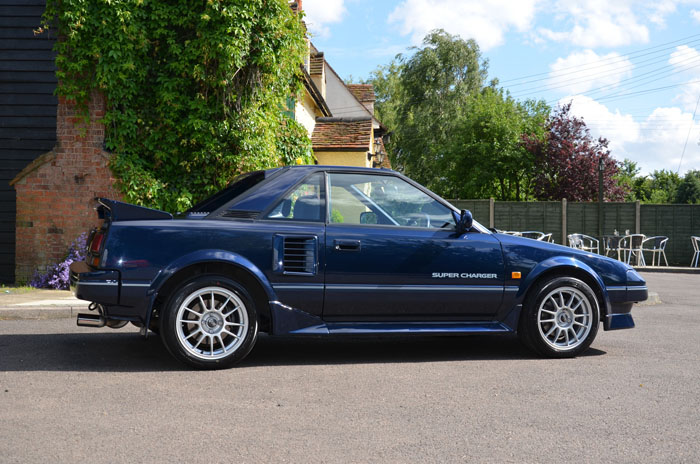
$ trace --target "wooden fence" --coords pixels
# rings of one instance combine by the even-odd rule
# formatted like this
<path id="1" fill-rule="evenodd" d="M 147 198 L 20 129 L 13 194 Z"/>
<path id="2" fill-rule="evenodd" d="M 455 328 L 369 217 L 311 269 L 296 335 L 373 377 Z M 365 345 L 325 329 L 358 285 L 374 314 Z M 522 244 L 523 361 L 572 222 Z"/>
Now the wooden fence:
<path id="1" fill-rule="evenodd" d="M 553 234 L 554 242 L 567 245 L 566 236 L 573 233 L 581 233 L 595 237 L 598 237 L 598 203 L 568 202 L 566 200 L 545 202 L 518 202 L 498 201 L 488 200 L 451 200 L 452 204 L 461 209 L 469 209 L 477 221 L 485 225 L 503 230 L 516 231 L 534 230 Z M 627 230 L 631 233 L 642 233 L 648 236 L 660 235 L 670 237 L 665 250 L 670 265 L 689 266 L 693 251 L 690 236 L 700 236 L 700 205 L 667 204 L 614 203 L 610 202 L 603 205 L 603 234 L 613 234 L 616 229 L 623 236 Z"/>

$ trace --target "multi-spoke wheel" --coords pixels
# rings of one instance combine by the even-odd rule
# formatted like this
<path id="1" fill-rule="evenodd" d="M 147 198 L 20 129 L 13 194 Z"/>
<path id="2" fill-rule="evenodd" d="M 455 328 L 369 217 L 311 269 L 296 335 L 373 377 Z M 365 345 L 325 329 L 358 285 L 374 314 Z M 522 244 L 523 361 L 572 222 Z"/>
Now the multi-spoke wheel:
<path id="1" fill-rule="evenodd" d="M 519 333 L 524 343 L 532 349 L 546 356 L 561 357 L 574 357 L 589 347 L 596 335 L 599 322 L 599 309 L 596 297 L 591 288 L 581 280 L 569 277 L 561 277 L 542 282 L 534 288 L 526 300 L 520 322 Z"/>
<path id="2" fill-rule="evenodd" d="M 193 366 L 203 368 L 220 368 L 227 367 L 243 359 L 253 346 L 257 335 L 257 320 L 252 300 L 244 288 L 237 283 L 223 277 L 205 276 L 191 281 L 174 294 L 161 318 L 161 333 L 166 346 L 175 357 Z"/>

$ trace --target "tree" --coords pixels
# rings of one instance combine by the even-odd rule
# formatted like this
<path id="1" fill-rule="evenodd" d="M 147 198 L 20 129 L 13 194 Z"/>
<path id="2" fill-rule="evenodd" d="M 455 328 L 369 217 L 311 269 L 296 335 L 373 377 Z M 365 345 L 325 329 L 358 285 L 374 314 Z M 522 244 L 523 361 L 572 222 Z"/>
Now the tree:
<path id="1" fill-rule="evenodd" d="M 603 138 L 593 139 L 583 120 L 570 114 L 571 103 L 556 108 L 547 121 L 547 131 L 543 140 L 529 135 L 524 137 L 524 142 L 528 151 L 533 154 L 535 162 L 534 193 L 538 200 L 559 200 L 563 198 L 574 201 L 593 201 L 597 199 L 598 191 L 598 171 L 599 161 L 603 160 L 604 170 L 604 198 L 609 201 L 620 201 L 624 198 L 625 190 L 618 183 L 616 178 L 619 171 L 619 163 L 610 156 L 607 140 Z"/>
<path id="2" fill-rule="evenodd" d="M 542 101 L 517 102 L 501 89 L 490 86 L 469 98 L 466 104 L 467 110 L 455 122 L 455 130 L 446 145 L 446 157 L 451 167 L 446 171 L 449 182 L 443 188 L 443 193 L 453 198 L 485 198 L 492 197 L 502 200 L 527 200 L 530 196 L 533 173 L 533 155 L 525 149 L 521 139 L 523 132 L 541 140 L 544 136 L 544 124 L 550 111 L 549 107 Z"/>
<path id="3" fill-rule="evenodd" d="M 481 58 L 478 46 L 473 40 L 465 40 L 438 30 L 425 37 L 422 48 L 416 50 L 410 58 L 399 55 L 387 65 L 376 68 L 367 82 L 373 84 L 377 97 L 375 105 L 377 117 L 391 130 L 387 146 L 394 168 L 400 170 L 442 195 L 455 198 L 496 197 L 500 199 L 527 199 L 529 192 L 529 180 L 532 170 L 532 158 L 522 147 L 520 139 L 523 132 L 543 134 L 542 126 L 550 109 L 542 102 L 517 102 L 497 87 L 495 81 L 484 88 L 484 82 L 487 76 L 487 62 Z"/>
<path id="4" fill-rule="evenodd" d="M 423 48 L 416 49 L 410 59 L 400 54 L 392 64 L 376 72 L 371 82 L 379 91 L 377 106 L 378 116 L 384 117 L 392 133 L 388 147 L 393 166 L 430 188 L 434 188 L 442 183 L 446 165 L 445 148 L 454 132 L 455 121 L 464 111 L 469 96 L 481 90 L 486 74 L 487 62 L 481 58 L 478 46 L 474 40 L 466 41 L 441 30 L 428 33 L 423 42 Z"/>
<path id="5" fill-rule="evenodd" d="M 692 170 L 687 172 L 683 179 L 678 186 L 675 196 L 675 203 L 694 204 L 700 204 L 700 171 L 696 170 Z"/>
<path id="6" fill-rule="evenodd" d="M 128 1 L 47 0 L 43 27 L 57 25 L 61 39 L 56 43 L 58 94 L 81 105 L 85 116 L 90 93 L 96 89 L 106 96 L 107 106 L 104 121 L 106 146 L 115 153 L 111 167 L 127 200 L 144 205 L 172 211 L 182 210 L 226 185 L 240 172 L 290 163 L 299 158 L 311 162 L 310 142 L 304 129 L 282 113 L 287 97 L 301 91 L 301 66 L 307 47 L 301 18 L 292 12 L 286 0 Z"/>

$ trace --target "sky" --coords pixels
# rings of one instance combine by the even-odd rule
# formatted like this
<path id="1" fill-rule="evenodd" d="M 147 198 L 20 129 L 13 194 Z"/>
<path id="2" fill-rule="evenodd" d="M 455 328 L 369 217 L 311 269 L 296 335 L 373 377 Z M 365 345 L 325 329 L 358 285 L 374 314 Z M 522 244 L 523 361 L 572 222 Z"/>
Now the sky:
<path id="1" fill-rule="evenodd" d="M 375 68 L 389 63 L 398 53 L 411 54 L 411 47 L 419 46 L 427 32 L 439 28 L 465 39 L 475 38 L 489 64 L 489 80 L 496 77 L 515 99 L 543 99 L 552 106 L 572 102 L 572 113 L 585 121 L 593 136 L 608 138 L 612 155 L 620 161 L 626 158 L 636 162 L 644 175 L 662 169 L 682 173 L 700 166 L 700 0 L 387 0 L 302 0 L 312 41 L 342 78 L 355 80 L 366 79 Z"/>

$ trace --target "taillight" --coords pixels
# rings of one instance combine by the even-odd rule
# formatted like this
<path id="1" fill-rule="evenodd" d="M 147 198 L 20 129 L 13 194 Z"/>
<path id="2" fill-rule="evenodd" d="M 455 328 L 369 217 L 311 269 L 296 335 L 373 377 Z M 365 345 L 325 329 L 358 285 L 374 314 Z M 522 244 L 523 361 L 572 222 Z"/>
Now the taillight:
<path id="1" fill-rule="evenodd" d="M 105 237 L 103 231 L 97 231 L 93 237 L 92 241 L 91 241 L 89 249 L 92 254 L 99 254 Z"/>
<path id="2" fill-rule="evenodd" d="M 92 236 L 89 247 L 87 261 L 91 266 L 95 267 L 99 267 L 100 261 L 100 254 L 104 242 L 105 236 L 104 232 L 101 230 L 96 230 Z"/>

